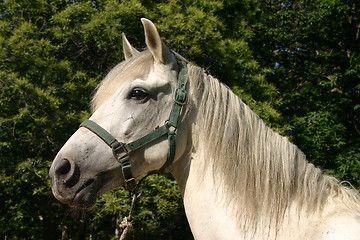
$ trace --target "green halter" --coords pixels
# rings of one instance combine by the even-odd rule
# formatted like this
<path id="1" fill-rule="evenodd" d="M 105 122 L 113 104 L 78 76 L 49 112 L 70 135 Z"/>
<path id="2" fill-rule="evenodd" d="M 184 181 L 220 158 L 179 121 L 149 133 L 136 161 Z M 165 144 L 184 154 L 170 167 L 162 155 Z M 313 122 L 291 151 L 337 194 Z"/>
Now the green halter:
<path id="1" fill-rule="evenodd" d="M 186 87 L 187 77 L 186 79 L 187 70 L 186 66 L 180 65 L 180 71 L 178 77 L 178 88 L 175 89 L 174 94 L 174 103 L 169 117 L 165 124 L 157 128 L 148 134 L 130 143 L 123 143 L 118 141 L 107 131 L 96 123 L 90 120 L 86 120 L 81 123 L 80 127 L 84 127 L 95 133 L 100 138 L 112 149 L 114 157 L 120 162 L 122 168 L 122 172 L 125 179 L 125 188 L 130 191 L 134 190 L 137 184 L 131 170 L 130 153 L 146 145 L 163 136 L 167 135 L 169 146 L 167 157 L 167 161 L 165 163 L 159 170 L 164 170 L 174 161 L 176 150 L 176 132 L 182 108 L 186 101 L 187 96 Z"/>

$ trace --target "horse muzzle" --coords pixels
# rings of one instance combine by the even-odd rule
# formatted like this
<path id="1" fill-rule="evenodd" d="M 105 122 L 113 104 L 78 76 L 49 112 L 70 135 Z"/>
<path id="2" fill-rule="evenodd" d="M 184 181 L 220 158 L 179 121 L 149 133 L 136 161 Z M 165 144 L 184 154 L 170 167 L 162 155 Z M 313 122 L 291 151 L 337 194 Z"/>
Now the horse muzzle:
<path id="1" fill-rule="evenodd" d="M 51 184 L 53 195 L 61 202 L 69 205 L 73 207 L 87 208 L 93 206 L 96 202 L 97 196 L 124 184 L 123 178 L 118 176 L 122 175 L 120 166 L 116 165 L 109 169 L 91 175 L 87 174 L 88 175 L 83 174 L 80 167 L 76 163 L 76 162 L 71 159 L 56 157 L 49 171 L 49 175 L 51 179 Z"/>

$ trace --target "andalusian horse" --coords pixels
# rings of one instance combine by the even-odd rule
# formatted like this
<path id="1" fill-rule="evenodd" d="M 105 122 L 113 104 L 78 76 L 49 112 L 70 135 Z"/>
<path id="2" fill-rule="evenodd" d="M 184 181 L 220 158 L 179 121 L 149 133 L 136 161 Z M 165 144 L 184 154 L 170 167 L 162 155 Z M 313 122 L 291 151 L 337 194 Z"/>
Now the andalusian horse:
<path id="1" fill-rule="evenodd" d="M 226 86 L 200 68 L 186 62 L 163 43 L 154 24 L 146 19 L 141 19 L 144 26 L 147 50 L 140 52 L 133 48 L 123 34 L 123 47 L 125 60 L 112 69 L 98 87 L 92 101 L 92 114 L 70 138 L 58 153 L 50 169 L 53 193 L 59 201 L 73 206 L 90 207 L 95 203 L 97 196 L 113 189 L 123 186 L 129 189 L 136 187 L 136 179 L 149 172 L 167 168 L 178 182 L 187 216 L 195 239 L 277 239 L 281 240 L 332 239 L 360 240 L 360 201 L 359 192 L 340 185 L 336 179 L 325 175 L 306 160 L 304 154 L 286 138 L 274 132 Z"/>

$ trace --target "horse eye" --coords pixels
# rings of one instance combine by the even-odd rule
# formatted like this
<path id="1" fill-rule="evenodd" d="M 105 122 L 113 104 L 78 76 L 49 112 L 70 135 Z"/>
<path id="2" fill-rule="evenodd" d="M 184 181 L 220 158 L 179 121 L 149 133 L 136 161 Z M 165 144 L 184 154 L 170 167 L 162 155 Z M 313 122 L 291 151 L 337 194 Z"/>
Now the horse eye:
<path id="1" fill-rule="evenodd" d="M 134 89 L 130 94 L 129 98 L 131 99 L 138 100 L 146 100 L 148 97 L 147 93 L 143 90 L 138 89 Z"/>

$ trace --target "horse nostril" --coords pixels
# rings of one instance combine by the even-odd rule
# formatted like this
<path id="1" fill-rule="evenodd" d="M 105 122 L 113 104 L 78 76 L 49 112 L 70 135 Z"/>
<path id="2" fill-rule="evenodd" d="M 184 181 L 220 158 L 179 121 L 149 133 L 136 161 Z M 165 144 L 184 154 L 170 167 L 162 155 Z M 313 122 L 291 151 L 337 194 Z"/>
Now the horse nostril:
<path id="1" fill-rule="evenodd" d="M 66 174 L 70 171 L 71 167 L 71 166 L 69 162 L 67 159 L 63 159 L 58 168 L 56 171 L 57 176 L 58 175 L 62 175 Z"/>
<path id="2" fill-rule="evenodd" d="M 66 159 L 62 159 L 57 168 L 55 172 L 57 179 L 59 179 L 64 184 L 68 187 L 72 187 L 72 186 L 76 185 L 79 180 L 80 174 L 79 168 L 78 167 L 73 160 Z"/>

